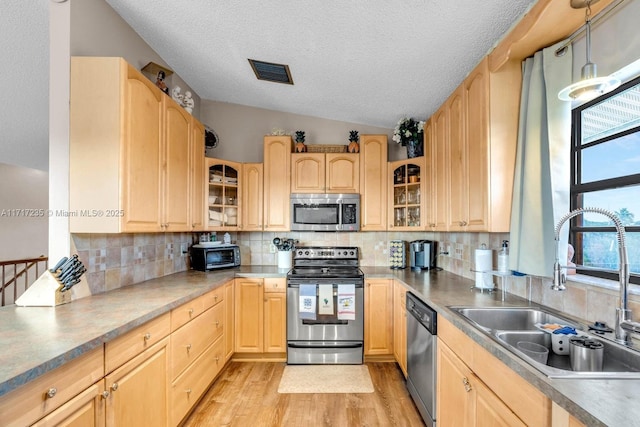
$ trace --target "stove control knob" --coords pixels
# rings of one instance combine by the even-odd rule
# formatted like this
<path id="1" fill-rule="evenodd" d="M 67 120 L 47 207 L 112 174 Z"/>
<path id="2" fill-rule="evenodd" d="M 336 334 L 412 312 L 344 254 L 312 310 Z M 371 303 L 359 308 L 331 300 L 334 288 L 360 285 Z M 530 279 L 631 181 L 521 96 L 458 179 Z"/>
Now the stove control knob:
<path id="1" fill-rule="evenodd" d="M 309 251 L 307 251 L 309 250 L 305 251 L 305 255 L 309 255 Z M 302 251 L 301 250 L 301 252 L 302 252 Z"/>
<path id="2" fill-rule="evenodd" d="M 355 252 L 353 251 L 351 251 L 350 254 L 352 256 L 354 256 Z"/>

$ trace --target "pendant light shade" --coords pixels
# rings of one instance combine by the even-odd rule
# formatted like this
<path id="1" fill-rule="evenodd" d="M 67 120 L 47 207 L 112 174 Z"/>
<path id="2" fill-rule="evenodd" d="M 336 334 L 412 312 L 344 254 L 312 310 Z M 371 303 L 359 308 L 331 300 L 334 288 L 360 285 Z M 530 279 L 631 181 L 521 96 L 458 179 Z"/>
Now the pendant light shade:
<path id="1" fill-rule="evenodd" d="M 563 101 L 580 101 L 584 102 L 595 98 L 614 89 L 620 85 L 620 80 L 613 76 L 601 77 L 597 77 L 597 65 L 591 62 L 591 32 L 590 5 L 599 0 L 571 0 L 571 7 L 578 8 L 586 7 L 585 27 L 586 31 L 586 64 L 582 67 L 581 80 L 568 86 L 559 92 L 558 98 Z"/>

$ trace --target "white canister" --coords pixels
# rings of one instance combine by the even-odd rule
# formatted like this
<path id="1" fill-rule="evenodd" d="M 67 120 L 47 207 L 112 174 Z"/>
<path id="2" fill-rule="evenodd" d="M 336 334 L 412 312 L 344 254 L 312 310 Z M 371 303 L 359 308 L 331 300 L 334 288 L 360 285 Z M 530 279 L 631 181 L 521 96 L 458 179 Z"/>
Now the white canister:
<path id="1" fill-rule="evenodd" d="M 292 251 L 278 251 L 277 254 L 278 264 L 278 268 L 283 269 L 290 269 L 292 266 Z"/>

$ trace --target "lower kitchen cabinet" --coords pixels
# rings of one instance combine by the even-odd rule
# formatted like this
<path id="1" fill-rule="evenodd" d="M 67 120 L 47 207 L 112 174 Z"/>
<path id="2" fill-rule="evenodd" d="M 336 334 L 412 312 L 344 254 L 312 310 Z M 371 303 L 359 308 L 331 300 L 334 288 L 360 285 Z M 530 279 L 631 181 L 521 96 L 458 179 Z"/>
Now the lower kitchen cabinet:
<path id="1" fill-rule="evenodd" d="M 225 308 L 225 329 L 224 333 L 225 347 L 225 363 L 229 360 L 233 354 L 234 350 L 235 328 L 234 320 L 235 306 L 235 285 L 234 280 L 231 280 L 225 284 L 224 288 L 225 292 L 224 300 Z"/>
<path id="2" fill-rule="evenodd" d="M 103 381 L 100 381 L 69 401 L 53 412 L 37 422 L 32 426 L 37 427 L 60 426 L 71 427 L 105 427 L 105 395 Z"/>
<path id="3" fill-rule="evenodd" d="M 43 375 L 7 394 L 0 397 L 0 426 L 17 426 L 30 425 L 41 419 L 41 426 L 57 424 L 56 420 L 74 419 L 78 418 L 87 419 L 87 410 L 83 405 L 104 405 L 99 400 L 94 402 L 95 393 L 103 391 L 102 380 L 104 376 L 104 347 L 101 346 L 70 362 Z"/>
<path id="4" fill-rule="evenodd" d="M 110 395 L 106 398 L 106 426 L 147 426 L 152 427 L 168 425 L 168 380 L 169 354 L 168 347 L 170 337 L 166 337 L 105 377 L 105 386 Z"/>
<path id="5" fill-rule="evenodd" d="M 538 390 L 440 315 L 438 317 L 438 355 L 437 416 L 438 424 L 442 426 L 483 426 L 487 425 L 506 426 L 522 426 L 526 425 L 551 426 L 551 401 Z"/>
<path id="6" fill-rule="evenodd" d="M 394 356 L 402 371 L 405 377 L 407 377 L 407 327 L 406 294 L 407 290 L 399 281 L 394 281 L 393 314 L 393 342 Z"/>
<path id="7" fill-rule="evenodd" d="M 369 279 L 365 280 L 364 299 L 364 352 L 365 356 L 372 356 L 393 355 L 393 289 L 392 280 L 386 279 Z"/>
<path id="8" fill-rule="evenodd" d="M 250 278 L 235 278 L 235 353 L 286 353 L 286 278 Z"/>
<path id="9" fill-rule="evenodd" d="M 438 368 L 438 401 L 437 416 L 438 424 L 442 426 L 453 426 L 457 427 L 466 426 L 526 426 L 523 422 L 485 385 L 473 373 L 442 341 L 438 340 L 437 360 Z"/>

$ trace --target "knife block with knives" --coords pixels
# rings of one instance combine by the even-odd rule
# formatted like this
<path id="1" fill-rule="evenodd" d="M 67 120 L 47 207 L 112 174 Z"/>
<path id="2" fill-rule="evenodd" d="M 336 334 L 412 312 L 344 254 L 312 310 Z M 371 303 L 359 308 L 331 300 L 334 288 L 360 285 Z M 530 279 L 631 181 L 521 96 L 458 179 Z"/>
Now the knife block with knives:
<path id="1" fill-rule="evenodd" d="M 71 302 L 72 293 L 68 291 L 74 286 L 82 282 L 82 275 L 87 271 L 78 257 L 77 253 L 70 258 L 64 257 L 52 268 L 46 271 L 16 300 L 15 304 L 19 306 L 55 306 Z"/>

